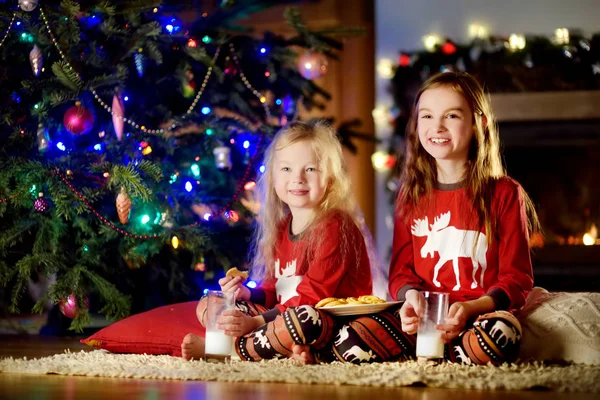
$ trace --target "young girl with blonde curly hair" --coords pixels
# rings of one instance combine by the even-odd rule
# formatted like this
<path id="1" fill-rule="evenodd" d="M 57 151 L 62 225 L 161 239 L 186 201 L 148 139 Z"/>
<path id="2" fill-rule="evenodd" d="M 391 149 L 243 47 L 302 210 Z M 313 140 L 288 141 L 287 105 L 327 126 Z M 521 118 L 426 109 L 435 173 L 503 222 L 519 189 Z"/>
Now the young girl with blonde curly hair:
<path id="1" fill-rule="evenodd" d="M 336 351 L 331 347 L 335 324 L 331 317 L 314 307 L 320 300 L 329 297 L 355 297 L 372 294 L 372 278 L 367 250 L 361 229 L 362 223 L 351 190 L 351 185 L 339 141 L 333 128 L 321 121 L 310 123 L 295 122 L 281 130 L 266 149 L 264 163 L 266 170 L 258 181 L 257 188 L 260 204 L 250 271 L 253 279 L 263 282 L 254 290 L 243 285 L 242 277 L 224 277 L 219 282 L 222 290 L 235 292 L 238 309 L 226 311 L 219 321 L 219 326 L 227 335 L 234 336 L 237 354 L 244 360 L 256 360 L 282 357 L 292 357 L 306 363 L 315 362 L 314 353 L 319 351 L 332 356 Z M 182 356 L 187 359 L 203 357 L 204 339 L 189 333 L 182 342 Z M 202 324 L 207 301 L 200 300 L 197 310 L 198 319 Z"/>

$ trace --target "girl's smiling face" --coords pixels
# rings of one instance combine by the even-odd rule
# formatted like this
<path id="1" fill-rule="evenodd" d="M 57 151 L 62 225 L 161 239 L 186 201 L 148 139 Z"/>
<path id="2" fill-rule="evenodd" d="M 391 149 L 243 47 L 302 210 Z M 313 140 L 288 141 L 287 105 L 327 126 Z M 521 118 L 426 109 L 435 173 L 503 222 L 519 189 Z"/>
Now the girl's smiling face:
<path id="1" fill-rule="evenodd" d="M 436 88 L 428 89 L 423 92 L 418 102 L 418 117 L 417 128 L 419 140 L 424 149 L 437 160 L 443 160 L 454 161 L 463 163 L 467 161 L 470 146 L 474 133 L 474 126 L 473 113 L 464 97 L 459 93 L 448 87 L 441 86 Z"/>
<path id="2" fill-rule="evenodd" d="M 274 184 L 277 195 L 282 201 L 288 205 L 293 212 L 297 209 L 314 209 L 320 204 L 324 197 L 326 192 L 325 172 L 321 170 L 321 166 L 313 148 L 309 142 L 304 140 L 292 144 L 276 151 L 275 154 L 273 176 Z"/>

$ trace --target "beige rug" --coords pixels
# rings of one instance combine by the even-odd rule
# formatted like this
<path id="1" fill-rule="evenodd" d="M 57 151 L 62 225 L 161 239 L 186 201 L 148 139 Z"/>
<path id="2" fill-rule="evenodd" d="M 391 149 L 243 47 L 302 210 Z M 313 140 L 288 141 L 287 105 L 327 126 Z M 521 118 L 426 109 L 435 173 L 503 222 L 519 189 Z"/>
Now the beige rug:
<path id="1" fill-rule="evenodd" d="M 290 360 L 277 360 L 258 362 L 247 362 L 235 361 L 219 364 L 197 361 L 187 362 L 180 358 L 165 356 L 114 354 L 100 350 L 90 352 L 66 353 L 33 360 L 6 358 L 0 360 L 0 373 L 50 374 L 132 378 L 245 382 L 266 382 L 345 385 L 394 386 L 424 385 L 432 387 L 519 390 L 544 388 L 559 391 L 571 391 L 600 392 L 600 366 L 570 365 L 547 365 L 536 363 L 473 367 L 446 363 L 439 365 L 428 364 L 422 365 L 414 361 L 366 364 L 358 365 L 338 363 L 304 366 Z"/>

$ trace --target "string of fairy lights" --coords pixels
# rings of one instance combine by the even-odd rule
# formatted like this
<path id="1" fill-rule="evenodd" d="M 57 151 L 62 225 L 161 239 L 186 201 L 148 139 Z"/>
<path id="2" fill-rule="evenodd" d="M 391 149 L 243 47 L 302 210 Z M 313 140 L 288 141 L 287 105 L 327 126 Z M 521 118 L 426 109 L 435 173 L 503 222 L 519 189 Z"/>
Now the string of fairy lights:
<path id="1" fill-rule="evenodd" d="M 0 41 L 0 48 L 1 48 L 7 38 L 8 37 L 13 24 L 16 18 L 16 13 L 14 13 L 9 24 L 6 32 L 2 39 Z"/>

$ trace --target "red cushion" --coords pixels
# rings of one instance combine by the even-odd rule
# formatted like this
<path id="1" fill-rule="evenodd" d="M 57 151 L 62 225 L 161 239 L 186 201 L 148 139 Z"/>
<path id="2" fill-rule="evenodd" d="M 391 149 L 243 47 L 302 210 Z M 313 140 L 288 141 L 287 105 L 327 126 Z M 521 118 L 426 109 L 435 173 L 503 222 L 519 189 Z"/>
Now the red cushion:
<path id="1" fill-rule="evenodd" d="M 205 337 L 205 328 L 197 321 L 196 312 L 197 301 L 192 301 L 164 306 L 128 317 L 112 324 L 85 339 L 80 342 L 99 349 L 104 349 L 115 353 L 154 354 L 166 354 L 181 357 L 181 344 L 185 334 L 192 333 Z"/>

